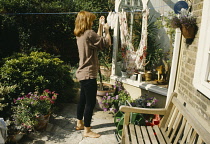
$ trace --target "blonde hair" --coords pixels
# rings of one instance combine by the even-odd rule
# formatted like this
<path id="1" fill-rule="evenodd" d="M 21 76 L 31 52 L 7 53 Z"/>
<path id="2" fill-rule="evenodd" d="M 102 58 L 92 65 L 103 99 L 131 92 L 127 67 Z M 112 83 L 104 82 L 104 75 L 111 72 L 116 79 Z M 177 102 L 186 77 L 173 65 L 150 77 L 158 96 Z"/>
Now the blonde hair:
<path id="1" fill-rule="evenodd" d="M 96 15 L 92 13 L 86 11 L 82 11 L 78 13 L 76 18 L 75 23 L 74 35 L 79 37 L 80 36 L 87 30 L 88 30 L 92 28 L 93 21 L 96 19 Z"/>

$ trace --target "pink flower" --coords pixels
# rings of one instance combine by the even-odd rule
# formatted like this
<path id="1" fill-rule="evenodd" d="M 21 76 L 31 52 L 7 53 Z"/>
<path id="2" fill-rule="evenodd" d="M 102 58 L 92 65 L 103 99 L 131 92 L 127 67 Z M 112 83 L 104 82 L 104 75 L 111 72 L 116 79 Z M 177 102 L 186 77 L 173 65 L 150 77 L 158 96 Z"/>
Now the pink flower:
<path id="1" fill-rule="evenodd" d="M 52 100 L 56 100 L 57 99 L 56 96 L 52 96 Z"/>
<path id="2" fill-rule="evenodd" d="M 147 103 L 147 106 L 151 106 L 152 103 Z"/>
<path id="3" fill-rule="evenodd" d="M 56 103 L 54 101 L 50 100 L 50 103 L 52 104 Z"/>
<path id="4" fill-rule="evenodd" d="M 45 89 L 44 92 L 50 93 L 52 92 L 48 89 Z"/>
<path id="5" fill-rule="evenodd" d="M 40 100 L 44 100 L 44 96 L 40 96 Z"/>

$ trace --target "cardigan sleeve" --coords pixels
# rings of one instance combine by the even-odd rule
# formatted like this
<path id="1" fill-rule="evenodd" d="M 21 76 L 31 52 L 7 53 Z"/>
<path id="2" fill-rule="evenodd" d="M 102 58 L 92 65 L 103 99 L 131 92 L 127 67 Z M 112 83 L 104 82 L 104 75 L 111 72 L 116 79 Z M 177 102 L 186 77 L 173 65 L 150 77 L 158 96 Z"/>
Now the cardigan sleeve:
<path id="1" fill-rule="evenodd" d="M 96 32 L 95 33 L 92 29 L 89 34 L 89 39 L 91 42 L 93 46 L 93 48 L 101 49 L 109 47 L 109 43 L 108 39 L 104 38 L 106 37 L 99 36 Z"/>

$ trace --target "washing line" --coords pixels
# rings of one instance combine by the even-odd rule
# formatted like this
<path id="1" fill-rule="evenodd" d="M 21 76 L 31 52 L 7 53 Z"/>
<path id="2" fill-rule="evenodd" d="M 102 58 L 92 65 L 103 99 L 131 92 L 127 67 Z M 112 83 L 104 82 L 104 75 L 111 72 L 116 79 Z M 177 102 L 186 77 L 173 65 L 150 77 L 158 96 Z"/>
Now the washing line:
<path id="1" fill-rule="evenodd" d="M 0 13 L 0 15 L 64 15 L 64 14 L 68 15 L 72 14 L 76 14 L 79 12 L 62 12 L 60 13 Z M 169 5 L 163 5 L 158 7 L 148 8 L 149 9 L 153 9 L 160 8 L 168 6 L 171 6 Z M 128 12 L 140 12 L 143 10 L 135 10 L 133 11 L 125 11 Z M 90 12 L 93 13 L 102 13 L 100 14 L 105 13 L 110 13 L 108 12 Z"/>

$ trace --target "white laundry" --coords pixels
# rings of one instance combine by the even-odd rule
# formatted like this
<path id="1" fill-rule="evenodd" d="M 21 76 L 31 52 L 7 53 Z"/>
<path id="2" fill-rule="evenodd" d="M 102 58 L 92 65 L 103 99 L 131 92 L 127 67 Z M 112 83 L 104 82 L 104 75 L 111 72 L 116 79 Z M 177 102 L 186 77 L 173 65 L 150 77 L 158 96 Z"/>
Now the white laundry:
<path id="1" fill-rule="evenodd" d="M 108 16 L 107 17 L 107 24 L 112 28 L 110 29 L 114 29 L 118 18 L 118 13 L 113 12 L 109 12 Z"/>

